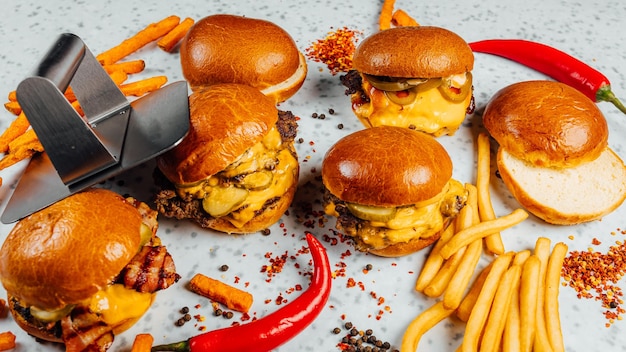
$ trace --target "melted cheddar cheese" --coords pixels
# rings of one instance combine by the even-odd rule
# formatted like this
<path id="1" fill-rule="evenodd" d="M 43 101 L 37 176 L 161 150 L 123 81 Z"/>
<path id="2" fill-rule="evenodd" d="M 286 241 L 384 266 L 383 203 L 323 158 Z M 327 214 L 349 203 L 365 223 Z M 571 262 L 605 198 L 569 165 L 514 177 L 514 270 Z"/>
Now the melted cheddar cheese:
<path id="1" fill-rule="evenodd" d="M 455 103 L 445 99 L 436 87 L 419 93 L 412 103 L 404 105 L 397 104 L 389 100 L 383 91 L 373 87 L 367 80 L 363 78 L 363 89 L 369 97 L 370 102 L 364 104 L 356 93 L 352 98 L 352 108 L 359 119 L 365 127 L 388 126 L 413 127 L 417 130 L 437 136 L 446 134 L 453 135 L 465 119 L 467 108 L 470 104 L 472 97 L 471 92 L 463 101 Z"/>
<path id="2" fill-rule="evenodd" d="M 109 286 L 93 295 L 86 305 L 93 312 L 99 315 L 104 322 L 111 326 L 117 326 L 130 319 L 136 319 L 142 316 L 150 307 L 154 298 L 155 294 L 151 293 L 142 293 L 126 287 L 122 284 L 109 285 Z"/>
<path id="3" fill-rule="evenodd" d="M 213 192 L 219 192 L 220 188 L 231 187 L 245 188 L 247 192 L 245 199 L 234 206 L 228 214 L 221 216 L 239 229 L 256 216 L 256 212 L 263 208 L 266 201 L 273 198 L 283 196 L 293 184 L 299 168 L 297 159 L 291 149 L 283 142 L 280 134 L 274 126 L 263 139 L 249 149 L 241 156 L 224 170 L 217 174 L 212 176 L 201 182 L 193 185 L 176 185 L 177 193 L 183 198 L 190 194 L 193 198 L 202 199 L 207 198 Z M 268 173 L 272 176 L 257 179 L 263 184 L 239 184 L 232 182 L 224 182 L 220 180 L 240 177 L 244 178 L 258 172 Z"/>

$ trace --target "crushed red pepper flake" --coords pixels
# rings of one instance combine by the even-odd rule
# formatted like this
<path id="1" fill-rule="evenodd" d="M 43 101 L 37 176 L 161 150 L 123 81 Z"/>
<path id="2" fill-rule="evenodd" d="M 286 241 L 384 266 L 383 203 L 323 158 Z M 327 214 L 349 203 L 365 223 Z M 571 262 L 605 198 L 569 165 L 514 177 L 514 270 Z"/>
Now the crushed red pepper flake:
<path id="1" fill-rule="evenodd" d="M 356 45 L 359 39 L 360 31 L 352 30 L 346 27 L 342 27 L 328 33 L 324 39 L 317 40 L 308 47 L 305 51 L 307 57 L 312 60 L 326 64 L 326 65 L 333 76 L 341 72 L 348 72 L 352 67 L 352 60 Z"/>
<path id="2" fill-rule="evenodd" d="M 601 306 L 606 310 L 602 313 L 607 320 L 605 326 L 610 327 L 615 321 L 620 320 L 626 311 L 623 307 L 623 291 L 617 284 L 626 273 L 626 244 L 617 240 L 615 245 L 611 246 L 606 253 L 598 252 L 592 246 L 586 251 L 571 251 L 564 261 L 561 274 L 565 281 L 564 286 L 572 287 L 576 291 L 578 299 L 593 299 L 601 302 Z M 595 237 L 591 243 L 596 246 L 602 243 Z"/>

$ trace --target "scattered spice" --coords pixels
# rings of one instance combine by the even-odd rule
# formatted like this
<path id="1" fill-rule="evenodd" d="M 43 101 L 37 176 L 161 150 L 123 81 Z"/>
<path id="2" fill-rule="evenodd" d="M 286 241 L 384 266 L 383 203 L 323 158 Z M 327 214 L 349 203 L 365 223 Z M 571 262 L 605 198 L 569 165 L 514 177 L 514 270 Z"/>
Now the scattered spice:
<path id="1" fill-rule="evenodd" d="M 392 349 L 391 344 L 376 337 L 372 329 L 360 330 L 354 326 L 353 322 L 346 322 L 343 327 L 346 331 L 341 340 L 336 346 L 342 351 L 358 351 L 381 352 L 398 352 L 398 349 Z M 337 335 L 341 333 L 342 329 L 337 327 L 332 330 L 332 333 Z"/>
<path id="2" fill-rule="evenodd" d="M 358 36 L 361 32 L 342 27 L 334 31 L 329 32 L 325 38 L 320 40 L 315 41 L 312 45 L 305 50 L 306 55 L 309 59 L 326 64 L 332 75 L 342 72 L 348 72 L 352 67 L 352 59 L 358 40 Z"/>
<path id="3" fill-rule="evenodd" d="M 565 281 L 564 285 L 575 288 L 578 298 L 594 299 L 601 302 L 602 307 L 606 309 L 603 313 L 607 320 L 606 326 L 610 327 L 616 320 L 622 320 L 622 316 L 626 311 L 623 307 L 623 291 L 617 284 L 626 272 L 626 244 L 617 240 L 615 245 L 611 246 L 606 253 L 600 252 L 591 247 L 586 251 L 573 251 L 565 258 L 561 274 Z M 602 243 L 595 237 L 591 243 L 596 247 Z"/>
<path id="4" fill-rule="evenodd" d="M 225 264 L 220 266 L 220 271 L 224 271 L 222 272 L 228 271 L 229 267 L 229 266 Z"/>

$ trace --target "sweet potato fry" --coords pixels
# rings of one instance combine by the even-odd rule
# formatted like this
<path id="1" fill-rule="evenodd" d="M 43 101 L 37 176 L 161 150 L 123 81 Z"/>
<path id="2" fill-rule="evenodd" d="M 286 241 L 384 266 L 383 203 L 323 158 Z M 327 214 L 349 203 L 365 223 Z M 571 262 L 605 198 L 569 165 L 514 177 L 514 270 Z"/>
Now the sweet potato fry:
<path id="1" fill-rule="evenodd" d="M 111 74 L 116 71 L 120 71 L 129 74 L 133 74 L 142 72 L 145 68 L 145 61 L 140 59 L 136 60 L 133 60 L 106 65 L 103 66 L 104 70 L 109 74 Z"/>
<path id="2" fill-rule="evenodd" d="M 155 76 L 149 78 L 125 84 L 120 85 L 120 89 L 124 95 L 129 96 L 141 96 L 145 94 L 158 89 L 162 87 L 167 81 L 167 76 Z"/>
<path id="3" fill-rule="evenodd" d="M 379 17 L 379 30 L 383 30 L 391 28 L 391 23 L 393 14 L 393 10 L 395 5 L 395 0 L 384 0 Z"/>
<path id="4" fill-rule="evenodd" d="M 143 333 L 141 334 L 137 334 L 135 338 L 130 352 L 150 352 L 154 339 L 152 335 L 147 333 Z"/>
<path id="5" fill-rule="evenodd" d="M 397 27 L 408 26 L 419 26 L 418 22 L 402 9 L 397 9 L 393 14 L 391 19 L 391 23 L 395 26 Z"/>
<path id="6" fill-rule="evenodd" d="M 195 22 L 192 18 L 187 17 L 182 21 L 171 31 L 164 36 L 157 42 L 157 46 L 166 52 L 170 52 L 183 37 L 184 37 Z"/>
<path id="7" fill-rule="evenodd" d="M 169 32 L 179 24 L 180 20 L 178 16 L 173 15 L 167 17 L 156 23 L 152 23 L 131 37 L 123 41 L 118 45 L 96 56 L 96 59 L 103 65 L 109 65 L 117 62 L 123 58 L 135 52 L 141 48 L 163 36 Z"/>
<path id="8" fill-rule="evenodd" d="M 5 109 L 15 115 L 19 115 L 22 111 L 20 104 L 16 101 L 9 101 L 4 104 Z"/>
<path id="9" fill-rule="evenodd" d="M 8 331 L 0 333 L 0 351 L 4 351 L 12 349 L 16 347 L 16 342 L 15 344 L 16 337 L 11 331 Z"/>
<path id="10" fill-rule="evenodd" d="M 15 90 L 8 93 L 8 101 L 17 101 L 17 95 Z"/>
<path id="11" fill-rule="evenodd" d="M 253 296 L 249 293 L 206 276 L 202 274 L 197 274 L 190 280 L 190 287 L 192 291 L 219 303 L 223 304 L 230 309 L 241 312 L 247 312 L 253 304 Z"/>
<path id="12" fill-rule="evenodd" d="M 25 114 L 22 111 L 10 125 L 0 136 L 0 153 L 6 153 L 9 147 L 9 143 L 24 133 L 30 126 Z"/>

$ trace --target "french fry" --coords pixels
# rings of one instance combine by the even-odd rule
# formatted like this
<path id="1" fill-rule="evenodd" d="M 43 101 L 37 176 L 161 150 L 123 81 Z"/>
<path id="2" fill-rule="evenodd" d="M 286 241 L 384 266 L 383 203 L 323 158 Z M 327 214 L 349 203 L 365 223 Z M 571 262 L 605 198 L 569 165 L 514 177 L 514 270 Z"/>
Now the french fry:
<path id="1" fill-rule="evenodd" d="M 17 101 L 17 95 L 15 90 L 14 90 L 8 93 L 8 101 Z"/>
<path id="2" fill-rule="evenodd" d="M 521 273 L 521 266 L 517 265 L 513 265 L 504 274 L 498 285 L 488 317 L 483 333 L 479 351 L 490 352 L 495 352 L 499 349 L 502 338 L 511 300 L 513 295 L 513 291 L 518 285 Z"/>
<path id="3" fill-rule="evenodd" d="M 469 316 L 466 327 L 463 341 L 461 345 L 461 351 L 466 352 L 477 351 L 480 337 L 484 327 L 499 283 L 502 277 L 507 270 L 514 254 L 509 252 L 497 257 L 492 263 L 492 267 L 489 272 Z"/>
<path id="4" fill-rule="evenodd" d="M 401 344 L 401 351 L 416 351 L 420 340 L 424 334 L 441 321 L 452 314 L 455 310 L 446 309 L 441 301 L 436 303 L 418 315 L 409 325 L 405 331 Z"/>
<path id="5" fill-rule="evenodd" d="M 466 246 L 475 240 L 484 238 L 488 235 L 498 232 L 511 227 L 523 221 L 528 217 L 528 213 L 519 207 L 509 214 L 505 215 L 493 220 L 484 221 L 480 223 L 458 232 L 442 247 L 440 253 L 445 260 L 461 248 Z"/>
<path id="6" fill-rule="evenodd" d="M 428 257 L 425 262 L 416 282 L 415 290 L 422 293 L 426 287 L 438 273 L 444 261 L 439 252 L 441 248 L 455 233 L 455 227 L 454 222 L 443 231 L 439 240 L 435 243 L 430 252 Z"/>
<path id="7" fill-rule="evenodd" d="M 137 334 L 135 338 L 130 352 L 150 352 L 154 341 L 154 339 L 152 335 L 148 333 L 143 333 L 141 334 Z"/>
<path id="8" fill-rule="evenodd" d="M 140 59 L 136 60 L 133 60 L 121 62 L 116 63 L 107 65 L 103 65 L 103 69 L 109 74 L 111 74 L 116 71 L 120 71 L 129 74 L 134 74 L 142 72 L 145 68 L 145 61 Z"/>
<path id="9" fill-rule="evenodd" d="M 187 17 L 177 25 L 177 26 L 164 36 L 157 42 L 157 46 L 166 52 L 170 52 L 183 37 L 184 37 L 195 22 L 192 18 Z"/>
<path id="10" fill-rule="evenodd" d="M 391 28 L 391 23 L 395 4 L 395 0 L 384 0 L 379 17 L 379 30 L 383 30 Z"/>
<path id="11" fill-rule="evenodd" d="M 548 261 L 546 273 L 545 286 L 544 313 L 546 324 L 546 329 L 549 342 L 554 352 L 565 352 L 559 314 L 559 304 L 558 300 L 561 269 L 569 247 L 564 243 L 559 241 L 554 247 Z"/>
<path id="12" fill-rule="evenodd" d="M 16 101 L 8 101 L 8 102 L 4 104 L 5 109 L 11 113 L 15 115 L 19 115 L 22 111 L 20 104 Z"/>
<path id="13" fill-rule="evenodd" d="M 167 76 L 155 76 L 137 81 L 120 85 L 120 89 L 124 95 L 129 96 L 141 96 L 145 94 L 156 90 L 162 87 L 167 81 Z"/>
<path id="14" fill-rule="evenodd" d="M 249 293 L 206 276 L 202 274 L 197 274 L 190 280 L 190 287 L 192 291 L 219 303 L 223 304 L 230 309 L 242 312 L 247 312 L 253 304 L 253 296 Z"/>
<path id="15" fill-rule="evenodd" d="M 443 304 L 448 309 L 454 309 L 458 308 L 463 298 L 465 290 L 468 286 L 480 258 L 482 251 L 482 241 L 473 241 L 467 248 L 461 260 L 457 270 L 453 275 L 449 282 L 447 289 L 444 293 L 443 300 Z"/>
<path id="16" fill-rule="evenodd" d="M 490 180 L 490 161 L 491 161 L 489 136 L 485 133 L 480 133 L 477 138 L 477 171 L 476 186 L 478 190 L 478 207 L 481 218 L 481 221 L 494 220 L 496 216 L 492 205 L 489 188 Z M 494 254 L 501 254 L 505 251 L 500 232 L 497 232 L 489 235 L 485 239 L 485 245 L 488 251 Z"/>
<path id="17" fill-rule="evenodd" d="M 512 294 L 511 299 L 506 318 L 504 330 L 502 337 L 502 351 L 513 352 L 521 352 L 520 337 L 520 297 L 521 275 L 521 270 L 520 272 L 520 277 L 517 281 Z M 528 259 L 524 256 L 518 257 L 519 251 L 515 256 L 512 263 L 513 266 L 519 266 L 523 270 L 523 265 L 518 258 Z M 530 254 L 530 251 L 524 251 L 526 252 Z"/>
<path id="18" fill-rule="evenodd" d="M 103 65 L 109 65 L 117 62 L 123 58 L 135 52 L 146 45 L 160 38 L 165 35 L 178 25 L 181 19 L 177 16 L 173 15 L 167 17 L 156 23 L 152 23 L 131 37 L 123 41 L 118 45 L 96 56 L 96 59 Z"/>
<path id="19" fill-rule="evenodd" d="M 452 277 L 459 267 L 460 264 L 467 249 L 467 247 L 461 248 L 446 260 L 444 262 L 441 268 L 437 274 L 424 290 L 424 295 L 431 297 L 438 297 L 442 295 L 446 289 Z"/>
<path id="20" fill-rule="evenodd" d="M 526 261 L 531 255 L 532 254 L 530 250 L 523 250 L 515 253 L 513 260 L 511 265 L 523 265 Z"/>
<path id="21" fill-rule="evenodd" d="M 30 126 L 25 114 L 23 112 L 18 115 L 10 125 L 0 136 L 0 153 L 6 153 L 9 147 L 9 143 L 27 131 Z"/>
<path id="22" fill-rule="evenodd" d="M 537 315 L 537 307 L 539 283 L 541 267 L 541 260 L 535 255 L 531 255 L 524 264 L 521 277 L 520 292 L 520 351 L 525 352 L 531 352 L 533 349 L 535 334 L 535 330 Z"/>
<path id="23" fill-rule="evenodd" d="M 461 302 L 459 306 L 456 311 L 456 316 L 462 321 L 467 322 L 478 297 L 481 291 L 485 281 L 492 267 L 493 263 L 492 262 L 484 268 L 483 268 L 473 283 L 470 289 Z"/>
<path id="24" fill-rule="evenodd" d="M 544 310 L 545 296 L 545 281 L 548 262 L 550 254 L 550 249 L 551 243 L 550 239 L 543 237 L 539 237 L 536 242 L 534 252 L 540 261 L 540 268 L 539 279 L 537 283 L 538 287 L 536 316 L 535 328 L 536 328 L 533 351 L 539 352 L 546 351 L 552 351 L 546 328 L 546 323 Z"/>
<path id="25" fill-rule="evenodd" d="M 399 27 L 406 26 L 419 26 L 419 23 L 403 10 L 399 9 L 394 12 L 392 16 L 391 23 L 395 26 Z"/>
<path id="26" fill-rule="evenodd" d="M 0 333 L 0 351 L 4 351 L 12 349 L 16 347 L 16 342 L 15 344 L 16 337 L 11 331 L 8 331 Z"/>
<path id="27" fill-rule="evenodd" d="M 128 78 L 128 74 L 125 72 L 121 70 L 112 71 L 109 75 L 112 81 L 118 86 L 122 85 Z"/>

